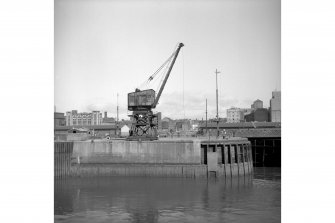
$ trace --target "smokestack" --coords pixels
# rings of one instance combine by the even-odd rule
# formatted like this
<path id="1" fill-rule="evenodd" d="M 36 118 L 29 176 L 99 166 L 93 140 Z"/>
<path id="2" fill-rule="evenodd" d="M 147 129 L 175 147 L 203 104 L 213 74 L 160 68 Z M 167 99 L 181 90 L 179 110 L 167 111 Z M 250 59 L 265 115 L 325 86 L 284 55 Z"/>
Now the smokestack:
<path id="1" fill-rule="evenodd" d="M 105 110 L 104 114 L 104 118 L 107 118 L 107 112 Z"/>

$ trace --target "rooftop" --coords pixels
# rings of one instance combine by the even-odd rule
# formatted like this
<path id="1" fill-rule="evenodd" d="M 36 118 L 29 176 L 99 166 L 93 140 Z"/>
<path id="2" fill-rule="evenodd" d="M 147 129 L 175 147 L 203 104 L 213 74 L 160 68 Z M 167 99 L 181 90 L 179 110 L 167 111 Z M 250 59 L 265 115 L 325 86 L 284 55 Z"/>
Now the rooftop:
<path id="1" fill-rule="evenodd" d="M 281 128 L 281 123 L 279 122 L 241 122 L 237 123 L 219 123 L 219 128 Z M 217 124 L 214 122 L 208 122 L 207 124 L 208 128 L 216 128 Z M 204 122 L 205 123 L 201 123 L 199 127 L 201 128 L 205 128 L 206 127 L 206 123 Z"/>
<path id="2" fill-rule="evenodd" d="M 76 129 L 80 128 L 91 129 L 101 130 L 110 129 L 116 129 L 116 125 L 78 125 L 74 126 L 55 126 L 54 129 L 55 130 L 57 131 L 68 130 L 75 128 Z"/>
<path id="3" fill-rule="evenodd" d="M 242 129 L 234 130 L 234 134 L 236 137 L 251 138 L 272 138 L 281 137 L 281 128 L 269 128 L 267 129 Z M 232 131 L 231 129 L 230 131 Z"/>

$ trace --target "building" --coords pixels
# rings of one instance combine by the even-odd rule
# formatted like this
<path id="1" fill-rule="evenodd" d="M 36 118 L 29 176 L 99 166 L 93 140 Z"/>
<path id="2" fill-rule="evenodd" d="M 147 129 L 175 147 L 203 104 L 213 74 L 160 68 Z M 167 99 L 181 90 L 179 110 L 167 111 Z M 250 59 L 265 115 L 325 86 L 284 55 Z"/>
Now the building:
<path id="1" fill-rule="evenodd" d="M 253 121 L 260 122 L 268 122 L 269 120 L 269 113 L 268 109 L 263 108 L 259 108 L 257 109 L 251 113 L 247 115 L 245 115 L 245 121 L 248 122 L 255 122 Z"/>
<path id="2" fill-rule="evenodd" d="M 176 130 L 178 131 L 182 130 L 182 128 L 183 122 L 181 121 L 177 121 L 176 124 Z"/>
<path id="3" fill-rule="evenodd" d="M 65 126 L 66 124 L 66 120 L 64 114 L 65 113 L 55 112 L 54 113 L 54 126 Z"/>
<path id="4" fill-rule="evenodd" d="M 254 113 L 254 121 L 261 122 L 267 122 L 269 121 L 268 116 L 269 118 L 269 114 L 268 109 L 264 108 L 259 108 L 255 110 Z"/>
<path id="5" fill-rule="evenodd" d="M 244 121 L 244 110 L 239 108 L 231 107 L 233 108 L 227 109 L 227 123 L 235 123 Z"/>
<path id="6" fill-rule="evenodd" d="M 270 100 L 270 114 L 271 122 L 281 122 L 281 91 L 273 91 L 272 94 L 272 98 Z"/>
<path id="7" fill-rule="evenodd" d="M 161 130 L 162 128 L 162 113 L 160 112 L 157 113 L 157 118 L 158 130 Z"/>
<path id="8" fill-rule="evenodd" d="M 54 129 L 54 133 L 55 139 L 63 140 L 67 140 L 67 135 L 70 134 L 74 134 L 72 129 L 84 129 L 88 130 L 86 133 L 91 136 L 93 136 L 101 138 L 108 136 L 116 137 L 116 136 L 120 135 L 120 129 L 117 129 L 115 125 L 91 125 L 87 126 L 55 126 Z M 80 132 L 81 133 L 80 131 L 76 132 L 76 133 Z"/>
<path id="9" fill-rule="evenodd" d="M 190 130 L 192 126 L 191 125 L 191 121 L 186 119 L 182 119 L 180 120 L 176 120 L 175 125 L 175 130 L 178 131 L 188 131 Z"/>
<path id="10" fill-rule="evenodd" d="M 255 110 L 261 108 L 263 108 L 263 101 L 262 101 L 258 99 L 256 101 L 255 100 L 251 106 L 251 108 Z"/>
<path id="11" fill-rule="evenodd" d="M 169 129 L 169 122 L 167 121 L 161 121 L 161 129 L 162 129 L 166 130 Z"/>
<path id="12" fill-rule="evenodd" d="M 162 124 L 162 129 L 164 129 L 175 130 L 176 126 L 176 121 L 173 120 L 167 117 L 165 117 L 161 120 Z"/>
<path id="13" fill-rule="evenodd" d="M 129 126 L 125 125 L 121 128 L 121 136 L 129 136 L 129 130 L 130 130 Z"/>
<path id="14" fill-rule="evenodd" d="M 82 112 L 84 113 L 78 113 L 77 110 L 73 110 L 70 112 L 66 112 L 66 125 L 69 126 L 82 126 L 97 125 L 101 125 L 102 123 L 102 114 L 98 111 L 94 111 L 90 113 Z"/>
<path id="15" fill-rule="evenodd" d="M 115 118 L 109 117 L 107 116 L 107 112 L 104 112 L 104 116 L 102 120 L 102 125 L 108 125 L 115 124 Z"/>
<path id="16" fill-rule="evenodd" d="M 253 122 L 254 120 L 254 112 L 253 112 L 249 114 L 247 114 L 244 116 L 245 122 Z"/>
<path id="17" fill-rule="evenodd" d="M 243 113 L 244 116 L 251 114 L 254 110 L 253 108 L 240 108 L 240 109 Z"/>

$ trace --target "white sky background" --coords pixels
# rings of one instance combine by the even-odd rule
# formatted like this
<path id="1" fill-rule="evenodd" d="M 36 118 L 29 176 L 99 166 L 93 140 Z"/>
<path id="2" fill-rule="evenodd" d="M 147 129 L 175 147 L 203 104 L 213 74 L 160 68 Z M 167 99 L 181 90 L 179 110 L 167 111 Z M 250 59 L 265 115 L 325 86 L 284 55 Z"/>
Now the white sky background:
<path id="1" fill-rule="evenodd" d="M 55 105 L 60 113 L 72 110 L 82 112 L 95 110 L 108 111 L 109 116 L 116 116 L 117 93 L 119 93 L 120 117 L 127 118 L 127 95 L 147 79 L 172 53 L 179 41 L 186 45 L 181 50 L 156 110 L 162 112 L 163 117 L 180 118 L 205 118 L 205 101 L 208 97 L 208 115 L 213 118 L 216 114 L 215 93 L 215 68 L 222 72 L 218 75 L 219 93 L 219 117 L 226 117 L 226 109 L 232 106 L 241 107 L 249 107 L 254 100 L 259 99 L 264 102 L 264 107 L 268 107 L 272 91 L 281 89 L 280 76 L 280 0 L 247 0 L 195 1 L 183 0 L 159 1 L 55 0 Z"/>

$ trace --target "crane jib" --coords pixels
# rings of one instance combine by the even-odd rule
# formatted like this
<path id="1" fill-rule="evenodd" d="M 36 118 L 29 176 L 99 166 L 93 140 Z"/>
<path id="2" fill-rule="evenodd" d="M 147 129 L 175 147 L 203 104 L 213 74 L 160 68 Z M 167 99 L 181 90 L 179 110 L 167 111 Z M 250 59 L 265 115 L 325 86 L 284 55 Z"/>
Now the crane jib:
<path id="1" fill-rule="evenodd" d="M 153 108 L 155 108 L 158 103 L 159 100 L 163 90 L 164 90 L 165 85 L 168 79 L 175 62 L 180 50 L 184 45 L 183 43 L 180 43 L 177 49 L 171 64 L 167 73 L 165 77 L 161 87 L 160 88 L 155 101 L 153 105 Z"/>

